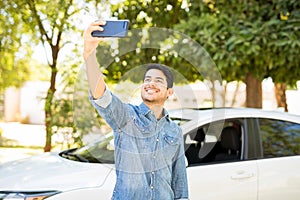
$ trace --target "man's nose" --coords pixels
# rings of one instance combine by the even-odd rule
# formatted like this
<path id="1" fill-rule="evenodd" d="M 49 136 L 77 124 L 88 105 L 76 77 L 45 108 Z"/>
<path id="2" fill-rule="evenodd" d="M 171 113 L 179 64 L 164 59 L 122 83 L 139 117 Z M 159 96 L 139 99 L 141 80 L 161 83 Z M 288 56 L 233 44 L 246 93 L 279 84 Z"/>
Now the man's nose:
<path id="1" fill-rule="evenodd" d="M 149 85 L 154 86 L 158 85 L 157 84 L 156 82 L 152 80 L 152 81 L 149 82 Z"/>
<path id="2" fill-rule="evenodd" d="M 150 80 L 152 81 L 146 82 L 145 81 L 144 85 L 152 86 L 156 86 L 157 84 L 154 80 Z"/>

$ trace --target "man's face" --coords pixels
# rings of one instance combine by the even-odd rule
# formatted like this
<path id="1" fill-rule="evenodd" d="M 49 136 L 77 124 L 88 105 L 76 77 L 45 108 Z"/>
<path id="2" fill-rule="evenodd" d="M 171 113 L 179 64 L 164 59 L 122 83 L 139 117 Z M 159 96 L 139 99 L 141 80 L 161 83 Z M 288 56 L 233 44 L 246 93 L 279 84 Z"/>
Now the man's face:
<path id="1" fill-rule="evenodd" d="M 163 73 L 163 72 L 157 69 L 151 69 L 145 74 L 145 78 L 141 89 L 141 94 L 143 101 L 147 104 L 155 104 L 164 105 L 165 102 L 168 97 L 173 94 L 173 92 L 172 88 L 167 88 L 167 82 L 166 77 Z"/>

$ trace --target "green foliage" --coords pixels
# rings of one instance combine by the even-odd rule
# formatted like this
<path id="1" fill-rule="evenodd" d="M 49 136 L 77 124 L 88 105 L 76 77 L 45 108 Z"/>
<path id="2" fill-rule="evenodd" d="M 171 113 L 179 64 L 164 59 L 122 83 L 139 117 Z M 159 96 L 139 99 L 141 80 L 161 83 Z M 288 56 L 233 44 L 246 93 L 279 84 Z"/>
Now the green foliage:
<path id="1" fill-rule="evenodd" d="M 198 1 L 194 0 L 186 1 L 158 1 L 154 0 L 146 1 L 131 1 L 127 0 L 113 7 L 112 14 L 120 19 L 129 19 L 131 23 L 131 29 L 153 27 L 164 27 L 174 29 L 188 35 L 195 41 L 202 45 L 212 58 L 215 63 L 222 78 L 227 81 L 241 80 L 245 80 L 247 75 L 252 75 L 253 79 L 258 81 L 271 76 L 275 82 L 283 82 L 292 85 L 299 79 L 299 17 L 300 10 L 299 1 L 294 0 L 290 1 L 280 0 L 257 1 L 253 0 L 248 1 L 240 0 L 225 1 L 221 0 L 210 0 Z M 145 49 L 141 51 L 138 47 L 142 46 L 142 41 L 147 42 L 152 41 L 141 37 L 148 33 L 141 32 L 141 36 L 140 43 L 136 45 L 136 50 L 133 51 L 120 58 L 114 51 L 111 52 L 111 60 L 116 60 L 109 67 L 104 70 L 109 80 L 117 81 L 128 71 L 132 69 L 132 67 L 153 61 L 168 65 L 179 71 L 184 77 L 190 81 L 201 79 L 216 79 L 213 74 L 206 71 L 216 68 L 206 67 L 204 63 L 200 66 L 192 66 L 183 56 L 179 57 L 174 55 L 172 51 L 166 52 L 162 52 L 155 49 Z M 200 59 L 203 51 L 199 52 L 194 48 L 186 51 Z M 100 62 L 101 60 L 101 54 L 108 55 L 110 51 L 98 48 Z M 249 81 L 247 90 L 257 90 L 250 87 L 251 83 Z M 120 41 L 120 47 L 127 43 Z M 198 74 L 201 70 L 201 76 Z"/>
<path id="2" fill-rule="evenodd" d="M 38 77 L 44 80 L 49 80 L 50 86 L 46 98 L 45 105 L 46 142 L 45 151 L 51 151 L 51 138 L 53 133 L 59 129 L 65 124 L 66 127 L 72 127 L 72 134 L 75 128 L 71 119 L 72 106 L 70 106 L 70 95 L 62 96 L 56 95 L 57 91 L 62 92 L 69 93 L 73 84 L 74 86 L 75 77 L 74 73 L 60 73 L 60 70 L 72 71 L 76 60 L 78 69 L 78 62 L 82 62 L 79 48 L 78 39 L 82 37 L 82 30 L 79 29 L 78 25 L 81 21 L 78 16 L 88 8 L 87 4 L 93 4 L 96 9 L 101 0 L 95 0 L 79 1 L 67 0 L 56 0 L 52 1 L 34 0 L 23 0 L 9 1 L 5 0 L 0 2 L 1 13 L 0 32 L 1 36 L 0 51 L 1 55 L 0 60 L 0 67 L 1 77 L 6 78 L 4 83 L 0 82 L 2 87 L 7 85 L 19 85 L 24 81 L 24 77 L 36 79 Z M 46 59 L 48 70 L 36 70 L 35 73 L 27 76 L 22 74 L 28 71 L 24 66 L 30 66 L 30 70 L 35 67 L 41 68 L 46 66 L 43 64 L 37 64 L 33 61 L 25 63 L 26 59 L 31 57 L 32 52 L 31 47 L 38 44 L 42 45 L 49 54 Z M 73 57 L 73 63 L 69 62 L 64 69 L 58 59 L 62 49 L 67 46 L 76 49 L 68 56 Z M 72 77 L 66 76 L 63 83 L 57 87 L 58 74 L 63 76 L 67 74 L 72 74 Z M 25 42 L 32 46 L 26 47 Z M 45 76 L 44 72 L 50 74 Z M 67 62 L 67 58 L 63 61 Z M 42 74 L 35 74 L 40 72 Z"/>
<path id="3" fill-rule="evenodd" d="M 95 130 L 100 128 L 104 123 L 93 107 L 89 101 L 88 96 L 88 87 L 85 72 L 79 71 L 78 64 L 69 61 L 67 66 L 62 66 L 61 75 L 61 80 L 59 84 L 61 88 L 56 94 L 52 101 L 49 105 L 52 111 L 50 123 L 51 131 L 52 135 L 58 138 L 63 138 L 62 144 L 64 145 L 60 148 L 66 148 L 82 146 L 84 144 L 82 138 Z"/>
<path id="4" fill-rule="evenodd" d="M 300 55 L 299 57 L 300 47 L 300 2 L 294 0 L 290 1 L 276 0 L 276 9 L 277 19 L 278 23 L 272 23 L 268 26 L 277 32 L 273 33 L 268 33 L 272 39 L 269 44 L 270 48 L 270 54 L 268 58 L 270 61 L 268 67 L 269 73 L 270 75 L 276 83 L 285 83 L 294 86 L 299 79 L 300 75 L 300 69 L 299 65 L 300 61 Z"/>
<path id="5" fill-rule="evenodd" d="M 117 45 L 101 46 L 98 49 L 98 57 L 101 65 L 104 59 L 109 66 L 105 65 L 102 67 L 106 67 L 102 72 L 107 76 L 107 80 L 115 82 L 119 81 L 125 74 L 133 70 L 134 68 L 139 67 L 147 63 L 158 62 L 170 66 L 176 70 L 181 67 L 187 69 L 192 69 L 186 66 L 191 66 L 189 62 L 178 57 L 172 50 L 173 49 L 162 51 L 153 47 L 168 45 L 174 45 L 174 42 L 170 41 L 161 41 L 162 36 L 158 34 L 150 34 L 147 29 L 149 27 L 153 27 L 172 28 L 181 18 L 185 18 L 187 16 L 186 7 L 184 4 L 185 1 L 167 1 L 153 0 L 149 1 L 135 0 L 136 1 L 127 0 L 112 6 L 112 15 L 119 19 L 130 19 L 130 29 L 135 31 L 128 33 L 135 39 L 122 39 L 118 41 Z M 131 73 L 131 76 L 126 76 L 133 81 L 137 82 L 141 81 L 143 70 L 138 73 Z M 122 52 L 126 51 L 129 47 L 132 50 L 127 52 L 123 56 Z M 171 38 L 177 37 L 171 33 L 170 33 Z"/>
<path id="6" fill-rule="evenodd" d="M 284 82 L 290 84 L 294 84 L 299 78 L 299 19 L 300 7 L 298 1 L 284 1 L 280 0 L 260 1 L 244 1 L 240 0 L 228 1 L 217 1 L 208 0 L 204 1 L 191 1 L 190 11 L 188 16 L 189 20 L 182 20 L 180 24 L 175 27 L 188 34 L 205 48 L 210 54 L 217 65 L 222 75 L 222 78 L 229 81 L 234 80 L 243 80 L 246 74 L 250 73 L 260 79 L 270 76 L 277 82 Z M 292 68 L 298 73 L 289 73 Z"/>
<path id="7" fill-rule="evenodd" d="M 127 0 L 115 5 L 111 5 L 112 15 L 120 19 L 129 19 L 131 23 L 131 29 L 154 27 L 170 28 L 186 34 L 203 46 L 211 56 L 222 76 L 227 81 L 244 79 L 244 75 L 250 72 L 260 79 L 271 76 L 275 82 L 284 82 L 292 85 L 300 78 L 299 55 L 300 2 L 296 0 L 285 1 L 287 0 L 249 1 L 239 0 L 225 1 L 221 0 L 189 1 L 182 0 L 172 1 L 149 0 L 145 1 L 139 0 Z M 32 53 L 32 44 L 36 45 L 40 41 L 45 48 L 51 51 L 52 56 L 48 61 L 48 70 L 43 70 L 50 76 L 43 76 L 43 80 L 51 80 L 51 86 L 46 103 L 47 121 L 51 126 L 47 128 L 50 132 L 47 138 L 51 138 L 52 131 L 58 127 L 62 128 L 64 124 L 71 128 L 73 134 L 81 134 L 89 132 L 94 126 L 99 127 L 101 123 L 88 103 L 84 83 L 80 83 L 83 77 L 76 79 L 77 68 L 80 56 L 79 50 L 72 53 L 73 62 L 65 60 L 66 65 L 57 62 L 62 48 L 69 44 L 73 44 L 74 49 L 78 48 L 70 35 L 81 34 L 77 27 L 79 18 L 75 16 L 87 8 L 71 0 L 67 1 L 59 0 L 50 1 L 36 0 L 19 0 L 11 1 L 5 0 L 0 2 L 0 71 L 1 75 L 0 86 L 0 92 L 9 86 L 21 86 L 24 81 L 28 79 L 32 66 L 42 68 L 44 65 L 30 61 Z M 180 74 L 177 78 L 178 82 L 185 80 L 192 81 L 205 78 L 204 74 L 211 78 L 210 67 L 205 67 L 205 62 L 201 66 L 202 77 L 199 73 L 199 69 L 192 66 L 190 60 L 185 60 L 183 55 L 191 55 L 192 59 L 200 59 L 208 56 L 204 51 L 192 46 L 188 48 L 181 48 L 181 57 L 176 51 L 181 47 L 173 41 L 180 41 L 180 35 L 170 34 L 170 40 L 162 41 L 157 38 L 149 38 L 147 32 L 140 32 L 136 37 L 135 43 L 127 39 L 118 40 L 116 45 L 102 46 L 98 48 L 98 57 L 101 64 L 104 59 L 110 65 L 101 67 L 108 80 L 116 82 L 127 76 L 136 82 L 140 81 L 142 71 L 135 71 L 135 67 L 151 62 L 163 63 L 170 66 Z M 102 2 L 109 3 L 105 0 L 89 0 L 84 3 L 91 3 L 96 9 Z M 171 45 L 169 49 L 162 50 L 151 48 L 151 45 L 165 47 Z M 57 73 L 63 77 L 57 89 L 56 77 Z M 72 103 L 72 89 L 75 83 L 76 95 Z M 132 48 L 128 53 L 122 54 L 128 47 Z M 56 96 L 56 90 L 62 93 Z M 150 48 L 141 48 L 146 45 Z M 30 46 L 26 45 L 30 40 Z M 78 117 L 72 119 L 72 115 Z M 79 115 L 75 113 L 84 113 Z"/>
<path id="8" fill-rule="evenodd" d="M 186 14 L 186 9 L 185 1 L 178 0 L 172 1 L 150 0 L 144 1 L 146 0 L 126 0 L 117 4 L 112 6 L 112 14 L 119 19 L 130 19 L 132 29 L 135 28 L 156 27 L 171 28 L 178 23 L 180 18 L 185 18 Z"/>
<path id="9" fill-rule="evenodd" d="M 51 70 L 50 82 L 50 86 L 47 93 L 45 104 L 46 144 L 44 150 L 49 152 L 51 149 L 51 137 L 53 133 L 54 127 L 60 127 L 64 122 L 67 127 L 71 124 L 68 116 L 68 112 L 64 112 L 68 109 L 71 109 L 67 100 L 63 98 L 58 101 L 55 99 L 57 75 L 59 70 L 58 56 L 62 48 L 72 39 L 67 34 L 73 31 L 77 30 L 76 23 L 74 23 L 74 15 L 79 13 L 81 9 L 78 5 L 71 0 L 65 1 L 61 0 L 49 1 L 34 1 L 28 0 L 26 1 L 20 1 L 18 5 L 22 13 L 24 22 L 29 23 L 34 31 L 33 37 L 37 37 L 45 48 L 49 48 L 51 52 L 51 57 L 48 61 L 48 65 Z M 67 121 L 63 121 L 58 117 L 54 117 L 57 113 L 61 114 Z M 66 117 L 62 114 L 67 114 Z"/>
<path id="10" fill-rule="evenodd" d="M 72 92 L 73 96 L 73 110 L 72 108 L 73 114 L 73 119 L 78 131 L 79 132 L 81 137 L 88 134 L 89 133 L 95 132 L 95 130 L 99 130 L 101 127 L 105 125 L 105 123 L 101 117 L 98 114 L 95 109 L 91 104 L 89 100 L 89 95 L 88 84 L 87 80 L 86 73 L 83 69 L 76 74 L 78 75 L 75 83 L 74 84 L 74 91 Z"/>
<path id="11" fill-rule="evenodd" d="M 29 69 L 28 65 L 29 59 L 31 52 L 27 46 L 27 44 L 23 44 L 22 37 L 22 33 L 28 30 L 28 26 L 22 24 L 22 19 L 20 15 L 15 11 L 15 3 L 10 1 L 5 0 L 0 2 L 0 65 L 0 72 L 1 76 L 0 83 L 0 92 L 3 92 L 7 87 L 11 86 L 20 87 L 24 81 L 28 80 L 29 74 Z M 29 56 L 23 56 L 24 54 Z"/>

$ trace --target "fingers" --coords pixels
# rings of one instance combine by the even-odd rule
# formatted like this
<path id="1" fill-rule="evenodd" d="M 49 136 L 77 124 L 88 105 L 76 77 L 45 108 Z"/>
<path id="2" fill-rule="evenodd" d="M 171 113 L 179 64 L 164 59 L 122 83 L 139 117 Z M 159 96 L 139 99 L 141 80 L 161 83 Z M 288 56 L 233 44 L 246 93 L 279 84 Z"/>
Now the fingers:
<path id="1" fill-rule="evenodd" d="M 91 25 L 100 26 L 104 26 L 106 23 L 106 21 L 102 20 L 97 20 L 93 22 L 92 21 Z"/>
<path id="2" fill-rule="evenodd" d="M 98 20 L 96 21 L 91 23 L 88 27 L 85 32 L 85 36 L 87 37 L 91 37 L 91 33 L 94 31 L 102 31 L 104 30 L 102 26 L 104 26 L 106 23 L 107 22 L 102 20 Z"/>
<path id="3" fill-rule="evenodd" d="M 107 23 L 106 22 L 102 20 L 98 20 L 96 21 L 91 23 L 84 32 L 84 51 L 83 53 L 85 60 L 94 52 L 98 45 L 98 43 L 103 41 L 105 39 L 101 37 L 94 37 L 90 34 L 94 31 L 99 30 L 97 31 L 102 31 L 104 30 L 102 26 L 103 26 Z"/>
<path id="4" fill-rule="evenodd" d="M 92 23 L 91 23 L 90 27 L 89 25 L 90 32 L 97 30 L 102 31 L 104 30 L 102 26 L 103 26 L 107 23 L 104 21 L 96 21 Z"/>

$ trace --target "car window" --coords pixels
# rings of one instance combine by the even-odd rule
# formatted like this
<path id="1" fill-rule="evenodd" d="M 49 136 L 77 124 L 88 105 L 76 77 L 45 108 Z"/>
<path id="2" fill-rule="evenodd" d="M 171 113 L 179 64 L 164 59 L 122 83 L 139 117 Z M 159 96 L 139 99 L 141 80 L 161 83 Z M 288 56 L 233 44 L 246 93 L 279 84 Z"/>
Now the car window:
<path id="1" fill-rule="evenodd" d="M 188 133 L 184 136 L 185 146 L 185 154 L 188 161 L 189 166 L 204 164 L 213 163 L 227 162 L 238 161 L 242 159 L 243 150 L 244 130 L 243 119 L 229 119 L 231 120 L 213 122 L 199 127 Z"/>
<path id="2" fill-rule="evenodd" d="M 263 149 L 264 158 L 270 158 L 288 156 L 300 155 L 300 124 L 290 122 L 286 121 L 271 119 L 263 118 L 259 119 L 260 127 L 260 131 Z"/>

